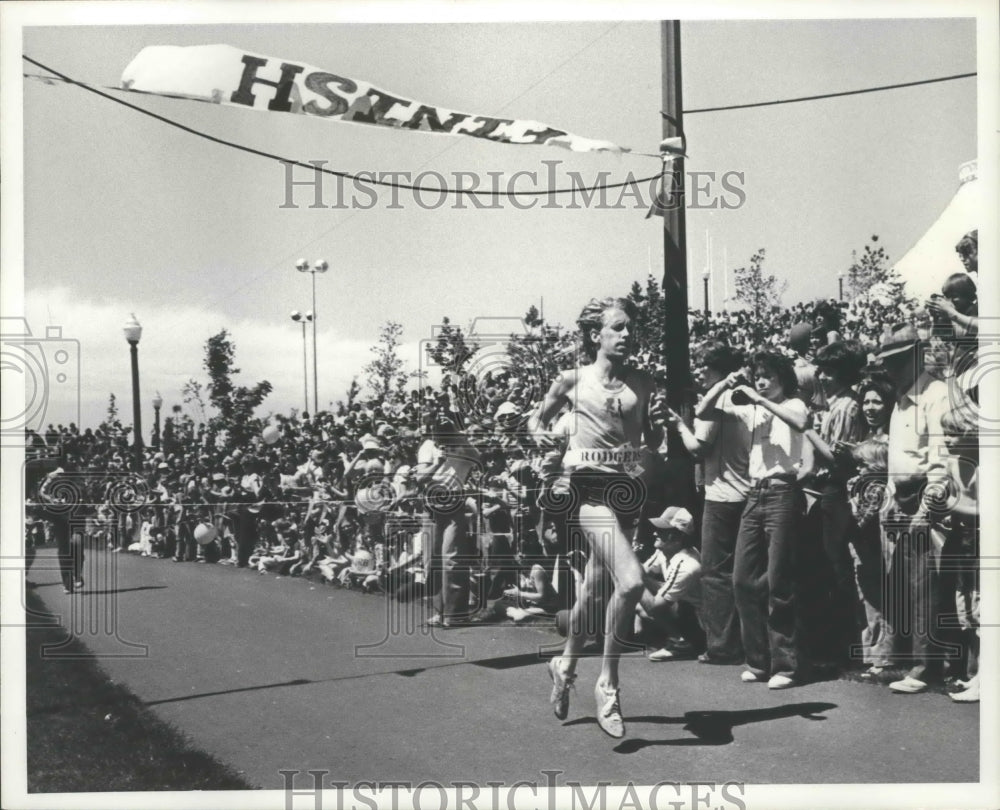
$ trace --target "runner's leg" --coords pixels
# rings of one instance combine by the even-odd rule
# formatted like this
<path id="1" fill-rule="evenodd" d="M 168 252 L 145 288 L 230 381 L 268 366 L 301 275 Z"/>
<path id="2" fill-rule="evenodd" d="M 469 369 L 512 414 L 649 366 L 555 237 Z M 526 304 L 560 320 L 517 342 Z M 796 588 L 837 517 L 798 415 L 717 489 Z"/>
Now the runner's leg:
<path id="1" fill-rule="evenodd" d="M 604 653 L 599 683 L 610 689 L 617 689 L 619 663 L 629 630 L 633 626 L 636 606 L 645 590 L 642 567 L 632 548 L 632 528 L 624 526 L 612 510 L 605 506 L 583 505 L 580 511 L 580 522 L 590 544 L 594 558 L 611 578 L 613 589 L 609 595 L 605 619 Z"/>

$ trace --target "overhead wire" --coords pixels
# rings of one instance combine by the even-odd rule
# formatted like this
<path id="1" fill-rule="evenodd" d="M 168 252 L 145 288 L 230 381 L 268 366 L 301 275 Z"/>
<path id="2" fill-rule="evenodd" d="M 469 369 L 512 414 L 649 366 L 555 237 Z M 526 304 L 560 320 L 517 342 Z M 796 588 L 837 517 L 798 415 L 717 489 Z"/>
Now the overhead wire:
<path id="1" fill-rule="evenodd" d="M 929 79 L 837 92 L 759 102 L 683 110 L 684 115 L 771 106 L 863 94 L 895 89 L 956 80 L 976 76 L 978 72 L 971 72 Z"/>
<path id="2" fill-rule="evenodd" d="M 562 194 L 573 194 L 585 191 L 599 191 L 639 185 L 660 179 L 661 172 L 642 178 L 631 177 L 621 182 L 595 184 L 587 188 L 576 186 L 565 188 L 514 191 L 510 190 L 488 190 L 423 186 L 400 182 L 381 180 L 376 176 L 367 177 L 359 174 L 331 169 L 288 158 L 215 136 L 111 95 L 85 83 L 73 79 L 23 54 L 24 59 L 42 69 L 49 71 L 64 82 L 78 86 L 90 92 L 178 129 L 217 144 L 287 164 L 338 177 L 368 184 L 406 190 L 448 194 L 464 194 L 489 197 L 526 197 Z M 644 157 L 660 157 L 637 153 Z"/>

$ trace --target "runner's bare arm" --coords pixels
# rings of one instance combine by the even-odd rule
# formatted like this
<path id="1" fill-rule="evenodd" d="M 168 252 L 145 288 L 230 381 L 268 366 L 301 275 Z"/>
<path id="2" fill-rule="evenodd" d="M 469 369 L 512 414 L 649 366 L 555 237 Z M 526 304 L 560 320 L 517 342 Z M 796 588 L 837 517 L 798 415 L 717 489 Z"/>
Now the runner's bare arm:
<path id="1" fill-rule="evenodd" d="M 546 394 L 540 408 L 528 419 L 528 429 L 534 435 L 542 434 L 563 406 L 570 401 L 570 396 L 577 379 L 577 370 L 562 371 L 557 377 Z"/>

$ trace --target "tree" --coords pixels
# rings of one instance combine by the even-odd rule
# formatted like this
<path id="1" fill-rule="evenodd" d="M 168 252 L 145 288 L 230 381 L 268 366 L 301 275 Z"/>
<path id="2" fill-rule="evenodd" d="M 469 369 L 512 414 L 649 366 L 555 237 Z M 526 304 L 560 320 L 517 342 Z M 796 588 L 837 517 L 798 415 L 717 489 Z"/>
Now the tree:
<path id="1" fill-rule="evenodd" d="M 544 322 L 544 320 L 541 316 L 538 309 L 533 305 L 531 305 L 528 310 L 523 319 L 526 326 L 530 329 L 535 329 L 541 326 Z"/>
<path id="2" fill-rule="evenodd" d="M 525 332 L 511 335 L 505 349 L 509 362 L 509 370 L 519 381 L 523 389 L 523 396 L 527 402 L 537 401 L 541 398 L 561 369 L 572 367 L 576 359 L 576 343 L 573 335 L 562 331 L 559 327 L 548 324 L 535 307 L 531 306 L 523 318 L 523 322 L 527 328 Z"/>
<path id="3" fill-rule="evenodd" d="M 204 398 L 204 388 L 203 384 L 191 377 L 184 385 L 182 391 L 184 404 L 193 405 L 197 408 L 200 419 L 198 420 L 203 423 L 207 420 L 206 405 Z"/>
<path id="4" fill-rule="evenodd" d="M 362 369 L 367 376 L 367 381 L 376 399 L 389 399 L 401 395 L 410 376 L 404 369 L 405 364 L 397 353 L 403 329 L 399 323 L 388 321 L 380 328 L 378 342 L 370 348 L 376 357 Z"/>
<path id="5" fill-rule="evenodd" d="M 219 411 L 209 422 L 210 429 L 214 434 L 225 430 L 229 444 L 236 446 L 244 445 L 260 428 L 259 420 L 254 417 L 253 412 L 273 389 L 268 381 L 262 381 L 251 387 L 234 385 L 233 377 L 241 372 L 235 365 L 235 344 L 231 341 L 228 331 L 224 329 L 206 340 L 204 366 L 209 376 L 209 382 L 206 388 L 210 403 Z"/>
<path id="6" fill-rule="evenodd" d="M 98 428 L 103 434 L 111 439 L 115 439 L 131 429 L 123 426 L 120 421 L 116 396 L 110 392 L 105 418 Z"/>
<path id="7" fill-rule="evenodd" d="M 479 344 L 473 340 L 468 340 L 460 327 L 453 326 L 448 318 L 444 317 L 434 345 L 427 348 L 429 358 L 445 372 L 451 375 L 460 375 L 465 364 L 480 348 Z"/>
<path id="8" fill-rule="evenodd" d="M 637 280 L 633 283 L 627 298 L 635 303 L 638 313 L 634 326 L 634 337 L 638 353 L 647 355 L 651 361 L 658 364 L 663 362 L 663 344 L 665 328 L 665 317 L 663 295 L 660 281 L 650 275 L 646 279 L 645 290 Z"/>
<path id="9" fill-rule="evenodd" d="M 343 399 L 336 402 L 338 416 L 344 416 L 356 400 L 361 391 L 361 386 L 359 385 L 357 375 L 352 379 L 346 394 L 346 403 Z"/>
<path id="10" fill-rule="evenodd" d="M 889 257 L 882 245 L 877 245 L 879 239 L 878 235 L 873 235 L 869 244 L 865 245 L 859 259 L 857 251 L 852 251 L 852 263 L 847 272 L 847 287 L 849 296 L 853 298 L 867 293 L 875 285 L 885 285 L 897 291 L 902 298 L 903 283 L 889 265 Z"/>
<path id="11" fill-rule="evenodd" d="M 765 275 L 763 268 L 765 249 L 761 247 L 751 258 L 749 267 L 741 267 L 734 270 L 735 299 L 744 304 L 759 324 L 768 315 L 773 308 L 780 306 L 782 297 L 787 288 L 787 282 L 780 281 L 773 275 Z"/>
<path id="12" fill-rule="evenodd" d="M 115 393 L 110 393 L 107 408 L 105 422 L 108 425 L 114 425 L 114 423 L 118 421 L 118 412 Z"/>
<path id="13" fill-rule="evenodd" d="M 194 434 L 193 422 L 189 416 L 183 413 L 183 408 L 175 403 L 171 408 L 171 415 L 165 417 L 162 436 L 162 446 L 165 453 L 170 454 L 192 439 Z"/>

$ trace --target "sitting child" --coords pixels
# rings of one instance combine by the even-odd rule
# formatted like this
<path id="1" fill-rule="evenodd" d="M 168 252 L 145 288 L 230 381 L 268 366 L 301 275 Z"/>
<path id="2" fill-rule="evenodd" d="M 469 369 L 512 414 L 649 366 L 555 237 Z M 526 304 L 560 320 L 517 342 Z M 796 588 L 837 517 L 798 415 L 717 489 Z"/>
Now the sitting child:
<path id="1" fill-rule="evenodd" d="M 255 555 L 250 558 L 251 565 L 255 560 L 259 573 L 275 572 L 279 575 L 287 574 L 293 565 L 303 557 L 299 542 L 298 528 L 293 524 L 289 526 L 285 520 L 280 526 L 276 526 L 277 532 L 277 545 L 270 547 L 265 553 Z"/>
<path id="2" fill-rule="evenodd" d="M 345 554 L 350 564 L 340 572 L 340 583 L 347 587 L 360 587 L 369 591 L 378 588 L 381 574 L 374 553 L 361 546 L 352 554 Z"/>
<path id="3" fill-rule="evenodd" d="M 523 587 L 512 587 L 505 590 L 503 595 L 508 599 L 515 600 L 516 604 L 506 607 L 506 615 L 517 623 L 531 616 L 555 615 L 559 606 L 558 595 L 552 584 L 550 574 L 540 565 L 536 564 L 531 567 L 530 576 L 522 583 Z"/>
<path id="4" fill-rule="evenodd" d="M 667 643 L 648 655 L 649 661 L 666 661 L 676 658 L 680 654 L 695 654 L 704 634 L 697 619 L 697 611 L 701 601 L 701 565 L 699 553 L 692 545 L 694 530 L 692 515 L 684 508 L 672 506 L 666 509 L 660 517 L 648 519 L 655 531 L 654 552 L 643 565 L 646 590 L 636 608 L 636 633 L 665 638 Z"/>
<path id="5" fill-rule="evenodd" d="M 412 532 L 403 531 L 399 533 L 400 543 L 399 553 L 387 571 L 387 589 L 400 602 L 409 602 L 423 595 L 425 579 L 425 570 L 422 551 L 423 543 L 423 534 L 420 530 Z"/>
<path id="6" fill-rule="evenodd" d="M 307 575 L 318 568 L 318 563 L 329 555 L 333 540 L 332 527 L 329 518 L 324 515 L 316 524 L 311 533 L 310 552 L 290 571 L 290 575 Z"/>

